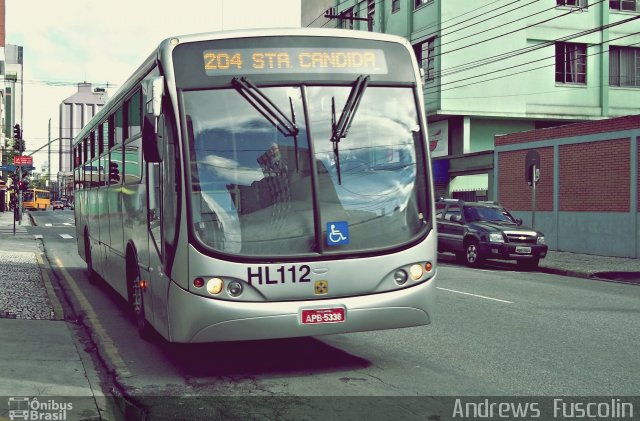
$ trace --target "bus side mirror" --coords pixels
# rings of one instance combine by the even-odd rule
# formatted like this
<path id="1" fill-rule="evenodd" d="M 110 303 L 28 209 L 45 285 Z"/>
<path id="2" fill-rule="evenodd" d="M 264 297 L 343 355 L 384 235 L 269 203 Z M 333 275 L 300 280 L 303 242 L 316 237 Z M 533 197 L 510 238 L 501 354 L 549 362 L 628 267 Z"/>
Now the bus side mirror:
<path id="1" fill-rule="evenodd" d="M 163 161 L 163 144 L 165 140 L 165 131 L 164 116 L 156 117 L 152 114 L 145 114 L 143 122 L 142 137 L 142 144 L 144 157 L 147 162 L 158 163 Z"/>

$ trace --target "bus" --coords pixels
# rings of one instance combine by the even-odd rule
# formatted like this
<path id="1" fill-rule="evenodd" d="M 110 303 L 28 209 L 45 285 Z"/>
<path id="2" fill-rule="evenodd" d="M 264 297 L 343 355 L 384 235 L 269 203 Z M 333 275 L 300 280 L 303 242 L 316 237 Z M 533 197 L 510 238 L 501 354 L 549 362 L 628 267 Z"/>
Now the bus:
<path id="1" fill-rule="evenodd" d="M 35 188 L 30 188 L 23 192 L 22 203 L 23 201 L 23 208 L 26 210 L 47 210 L 50 206 L 50 193 L 48 190 L 44 190 Z"/>
<path id="2" fill-rule="evenodd" d="M 343 30 L 301 28 L 276 30 L 251 30 L 177 36 L 163 41 L 73 140 L 75 213 L 79 255 L 86 261 L 88 280 L 103 279 L 129 303 L 133 322 L 142 338 L 155 330 L 168 342 L 190 343 L 301 337 L 427 325 L 431 323 L 435 290 L 437 247 L 434 201 L 421 76 L 410 44 L 403 37 Z"/>

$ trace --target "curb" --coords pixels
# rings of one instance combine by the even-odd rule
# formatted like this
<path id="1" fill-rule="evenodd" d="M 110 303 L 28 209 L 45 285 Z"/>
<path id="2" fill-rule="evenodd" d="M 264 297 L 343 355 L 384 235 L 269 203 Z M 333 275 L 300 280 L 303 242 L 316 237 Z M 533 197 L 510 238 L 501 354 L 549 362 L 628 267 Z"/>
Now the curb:
<path id="1" fill-rule="evenodd" d="M 540 266 L 538 269 L 540 272 L 557 275 L 574 277 L 599 281 L 636 285 L 640 285 L 640 272 L 630 271 L 632 272 L 625 272 L 621 271 L 617 272 L 583 272 L 571 270 Z"/>
<path id="2" fill-rule="evenodd" d="M 550 267 L 539 266 L 538 269 L 540 272 L 564 276 L 568 276 L 588 279 L 592 279 L 594 278 L 592 273 L 576 271 L 566 269 L 562 269 Z"/>
<path id="3" fill-rule="evenodd" d="M 49 264 L 43 259 L 41 254 L 35 252 L 35 256 L 40 270 L 41 276 L 43 282 L 50 302 L 53 308 L 54 314 L 53 320 L 64 320 L 64 314 L 62 306 L 55 292 L 51 279 L 49 275 L 51 268 Z"/>

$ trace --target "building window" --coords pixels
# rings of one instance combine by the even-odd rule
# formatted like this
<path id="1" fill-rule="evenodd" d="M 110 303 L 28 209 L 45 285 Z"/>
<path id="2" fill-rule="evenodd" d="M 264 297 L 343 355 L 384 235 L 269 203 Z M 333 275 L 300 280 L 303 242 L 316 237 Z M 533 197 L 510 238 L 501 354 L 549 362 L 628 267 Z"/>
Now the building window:
<path id="1" fill-rule="evenodd" d="M 583 7 L 587 6 L 587 0 L 557 0 L 557 6 L 581 7 Z"/>
<path id="2" fill-rule="evenodd" d="M 419 66 L 424 70 L 425 81 L 433 81 L 435 77 L 435 60 L 434 55 L 435 41 L 435 37 L 429 39 L 425 41 L 414 45 L 414 50 Z"/>
<path id="3" fill-rule="evenodd" d="M 340 14 L 341 18 L 340 19 L 340 27 L 343 29 L 354 29 L 353 22 L 354 22 L 352 18 L 354 17 L 353 8 L 350 8 Z"/>
<path id="4" fill-rule="evenodd" d="M 640 48 L 624 47 L 617 47 L 611 46 L 609 50 L 609 70 L 610 86 L 640 87 Z"/>
<path id="5" fill-rule="evenodd" d="M 613 10 L 628 11 L 640 11 L 640 0 L 609 0 L 609 8 Z"/>
<path id="6" fill-rule="evenodd" d="M 567 83 L 586 84 L 586 45 L 582 44 L 558 42 L 556 45 L 556 75 L 555 80 L 559 83 Z"/>
<path id="7" fill-rule="evenodd" d="M 367 0 L 367 13 L 368 25 L 368 29 L 371 33 L 373 30 L 375 14 L 375 1 L 377 0 Z"/>
<path id="8" fill-rule="evenodd" d="M 392 13 L 396 12 L 400 10 L 400 0 L 392 0 L 392 4 L 391 9 L 392 7 Z"/>
<path id="9" fill-rule="evenodd" d="M 433 0 L 414 0 L 414 9 L 416 9 L 426 4 L 433 2 Z"/>

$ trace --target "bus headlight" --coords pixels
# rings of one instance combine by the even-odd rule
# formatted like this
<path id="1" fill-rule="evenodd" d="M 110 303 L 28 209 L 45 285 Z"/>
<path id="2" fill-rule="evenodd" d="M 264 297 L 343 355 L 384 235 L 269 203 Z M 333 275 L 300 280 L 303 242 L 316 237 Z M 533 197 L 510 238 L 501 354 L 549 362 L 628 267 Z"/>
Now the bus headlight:
<path id="1" fill-rule="evenodd" d="M 224 281 L 222 279 L 218 278 L 211 278 L 207 283 L 207 290 L 211 295 L 215 295 L 219 294 L 222 290 L 224 285 Z"/>
<path id="2" fill-rule="evenodd" d="M 243 287 L 241 282 L 237 281 L 234 280 L 229 283 L 227 287 L 228 294 L 233 297 L 236 297 L 242 294 L 243 290 Z"/>
<path id="3" fill-rule="evenodd" d="M 397 285 L 404 285 L 408 279 L 408 275 L 406 271 L 402 269 L 398 269 L 394 274 L 393 278 Z"/>
<path id="4" fill-rule="evenodd" d="M 422 276 L 424 272 L 422 265 L 417 264 L 410 266 L 410 275 L 413 280 L 419 280 Z"/>

